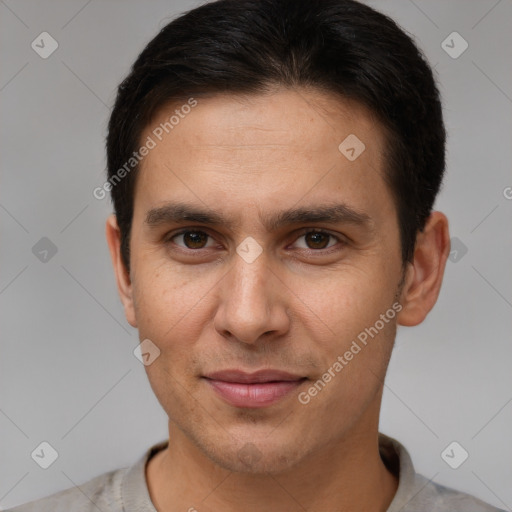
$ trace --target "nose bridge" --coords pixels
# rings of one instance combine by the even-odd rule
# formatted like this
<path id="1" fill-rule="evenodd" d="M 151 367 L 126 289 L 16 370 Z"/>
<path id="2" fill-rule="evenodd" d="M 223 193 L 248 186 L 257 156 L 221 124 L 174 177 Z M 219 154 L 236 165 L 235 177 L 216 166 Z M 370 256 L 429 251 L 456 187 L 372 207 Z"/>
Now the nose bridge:
<path id="1" fill-rule="evenodd" d="M 215 325 L 218 332 L 225 336 L 231 336 L 238 340 L 247 344 L 255 343 L 264 334 L 272 331 L 282 333 L 287 327 L 288 320 L 285 307 L 278 296 L 275 280 L 272 275 L 267 256 L 261 249 L 256 256 L 255 246 L 244 247 L 243 242 L 237 249 L 237 253 L 233 259 L 233 265 L 226 279 L 223 281 L 219 307 L 216 314 Z M 239 254 L 239 248 L 243 249 Z M 248 253 L 252 257 L 247 257 Z"/>
<path id="2" fill-rule="evenodd" d="M 257 300 L 260 296 L 264 294 L 263 289 L 265 283 L 268 279 L 270 271 L 268 267 L 269 261 L 269 252 L 264 250 L 263 243 L 248 235 L 240 242 L 236 248 L 236 254 L 233 255 L 231 277 L 231 292 L 244 301 L 246 296 L 251 300 Z"/>
<path id="3" fill-rule="evenodd" d="M 271 273 L 268 267 L 268 259 L 266 255 L 262 253 L 255 257 L 251 255 L 254 259 L 246 259 L 238 253 L 234 260 L 229 287 L 227 296 L 234 306 L 237 314 L 246 315 L 252 312 L 251 316 L 255 318 L 267 313 L 269 303 L 272 299 L 270 289 Z M 250 251 L 254 251 L 251 247 Z"/>

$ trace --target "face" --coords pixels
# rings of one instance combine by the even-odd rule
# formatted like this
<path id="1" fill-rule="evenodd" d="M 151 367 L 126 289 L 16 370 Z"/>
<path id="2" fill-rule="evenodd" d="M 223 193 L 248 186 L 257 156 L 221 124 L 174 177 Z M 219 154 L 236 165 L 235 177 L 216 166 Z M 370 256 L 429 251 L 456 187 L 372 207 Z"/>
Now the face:
<path id="1" fill-rule="evenodd" d="M 242 97 L 224 94 L 201 100 L 159 141 L 153 131 L 172 116 L 179 104 L 160 110 L 140 139 L 154 138 L 156 145 L 143 160 L 137 178 L 130 246 L 130 281 L 124 300 L 128 321 L 161 352 L 146 369 L 153 390 L 171 420 L 202 453 L 221 466 L 234 471 L 279 472 L 305 461 L 312 454 L 328 450 L 357 430 L 376 427 L 382 384 L 395 337 L 398 293 L 402 274 L 401 252 L 396 207 L 383 178 L 385 137 L 381 127 L 362 106 L 314 91 L 278 89 L 271 94 Z M 212 377 L 213 373 L 233 369 L 250 375 L 263 369 L 290 373 L 287 383 L 229 384 L 224 380 L 244 380 L 235 373 Z M 196 213 L 185 217 L 177 203 Z M 284 380 L 281 374 L 265 380 Z"/>

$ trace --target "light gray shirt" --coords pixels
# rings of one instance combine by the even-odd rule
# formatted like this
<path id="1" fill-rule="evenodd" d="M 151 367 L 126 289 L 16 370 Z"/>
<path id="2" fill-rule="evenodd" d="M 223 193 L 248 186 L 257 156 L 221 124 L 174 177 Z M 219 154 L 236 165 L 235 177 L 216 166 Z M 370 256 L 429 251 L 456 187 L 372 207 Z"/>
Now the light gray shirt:
<path id="1" fill-rule="evenodd" d="M 150 498 L 145 475 L 146 464 L 153 455 L 167 446 L 167 440 L 153 446 L 131 466 L 106 473 L 95 478 L 78 487 L 72 488 L 12 509 L 6 512 L 98 512 L 98 508 L 103 512 L 157 512 Z M 409 454 L 405 447 L 392 438 L 379 433 L 379 446 L 381 457 L 386 465 L 399 479 L 398 489 L 389 507 L 387 512 L 505 512 L 469 495 L 435 483 L 416 473 Z"/>

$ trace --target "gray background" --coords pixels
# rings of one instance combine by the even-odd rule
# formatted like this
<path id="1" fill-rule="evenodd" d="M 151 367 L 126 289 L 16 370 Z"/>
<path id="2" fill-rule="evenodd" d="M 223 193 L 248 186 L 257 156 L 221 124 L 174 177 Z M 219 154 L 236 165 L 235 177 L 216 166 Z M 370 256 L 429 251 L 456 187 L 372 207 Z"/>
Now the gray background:
<path id="1" fill-rule="evenodd" d="M 137 331 L 127 324 L 118 297 L 104 234 L 104 220 L 111 210 L 109 200 L 97 201 L 91 191 L 104 182 L 104 135 L 115 89 L 142 48 L 172 17 L 199 4 L 191 1 L 23 1 L 0 0 L 1 69 L 0 74 L 2 180 L 0 190 L 0 304 L 1 328 L 0 387 L 0 506 L 6 508 L 81 483 L 101 473 L 133 462 L 152 444 L 167 437 L 166 418 L 148 384 L 143 367 L 131 352 L 138 343 Z M 510 320 L 512 311 L 511 218 L 511 188 L 512 63 L 512 1 L 395 0 L 370 3 L 398 21 L 420 44 L 439 76 L 449 137 L 447 178 L 436 207 L 449 215 L 452 235 L 468 249 L 449 262 L 439 302 L 422 326 L 400 329 L 385 386 L 381 431 L 400 440 L 409 450 L 418 471 L 437 482 L 467 491 L 508 511 L 512 506 L 512 389 Z M 470 457 L 457 469 L 450 468 L 439 455 L 454 439 L 468 451 Z M 56 448 L 60 457 L 46 470 L 41 469 L 29 455 L 44 440 Z M 60 46 L 48 59 L 42 59 L 30 46 L 42 31 L 48 31 Z M 440 45 L 455 30 L 469 43 L 469 48 L 455 60 Z M 31 249 L 44 236 L 59 249 L 47 262 L 40 261 Z"/>

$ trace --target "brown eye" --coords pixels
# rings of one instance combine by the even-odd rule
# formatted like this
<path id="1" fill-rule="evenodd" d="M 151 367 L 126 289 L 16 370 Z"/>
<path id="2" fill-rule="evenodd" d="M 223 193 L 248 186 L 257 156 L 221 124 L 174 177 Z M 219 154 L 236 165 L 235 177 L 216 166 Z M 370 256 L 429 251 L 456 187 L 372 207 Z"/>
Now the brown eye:
<path id="1" fill-rule="evenodd" d="M 205 245 L 207 241 L 210 237 L 207 233 L 200 231 L 194 231 L 188 230 L 177 234 L 169 239 L 172 240 L 182 237 L 183 239 L 183 243 L 185 248 L 190 249 L 201 249 L 206 247 Z M 176 244 L 182 247 L 184 246 L 182 244 Z"/>
<path id="2" fill-rule="evenodd" d="M 336 237 L 328 232 L 311 230 L 302 233 L 298 240 L 302 238 L 306 241 L 299 248 L 314 250 L 320 250 L 325 249 L 331 247 L 341 240 Z M 331 240 L 334 242 L 329 244 L 329 240 Z"/>
<path id="3" fill-rule="evenodd" d="M 305 238 L 310 248 L 317 249 L 324 249 L 328 244 L 329 239 L 331 236 L 327 234 L 323 233 L 316 232 L 312 232 L 305 235 Z"/>

